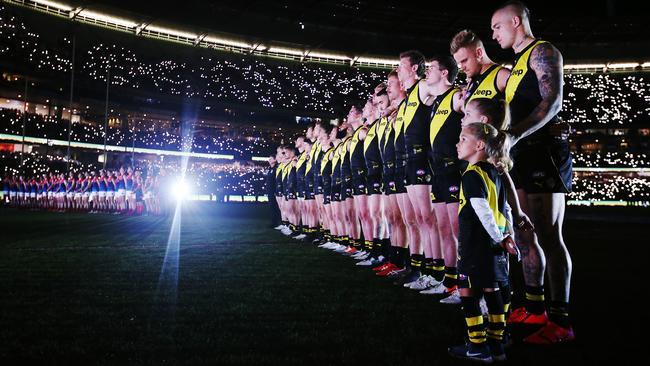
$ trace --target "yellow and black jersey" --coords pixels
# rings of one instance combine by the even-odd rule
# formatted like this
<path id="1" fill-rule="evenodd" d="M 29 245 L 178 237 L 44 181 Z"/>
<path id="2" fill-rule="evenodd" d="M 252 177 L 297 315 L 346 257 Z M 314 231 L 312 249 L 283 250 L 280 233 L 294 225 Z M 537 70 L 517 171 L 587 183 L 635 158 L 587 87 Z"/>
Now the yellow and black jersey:
<path id="1" fill-rule="evenodd" d="M 379 140 L 378 128 L 380 124 L 380 120 L 375 120 L 369 127 L 368 132 L 363 143 L 363 149 L 367 171 L 370 175 L 375 171 L 381 167 L 382 163 L 381 155 L 379 145 Z"/>
<path id="2" fill-rule="evenodd" d="M 384 166 L 390 165 L 394 166 L 395 162 L 394 137 L 395 131 L 393 125 L 393 121 L 386 119 L 386 126 L 384 130 L 380 139 L 380 150 L 382 155 L 382 159 Z"/>
<path id="3" fill-rule="evenodd" d="M 404 116 L 407 104 L 406 99 L 400 103 L 397 109 L 397 113 L 396 118 L 393 125 L 394 134 L 393 135 L 393 141 L 394 147 L 393 149 L 396 163 L 400 166 L 404 165 L 407 158 L 406 147 L 404 137 Z M 410 95 L 412 89 L 408 91 Z"/>
<path id="4" fill-rule="evenodd" d="M 541 40 L 536 40 L 515 55 L 514 66 L 509 77 L 506 85 L 505 96 L 510 116 L 511 125 L 517 125 L 528 116 L 537 106 L 542 100 L 539 89 L 539 83 L 535 73 L 530 66 L 530 59 L 531 53 L 536 46 L 548 42 Z M 525 138 L 533 140 L 537 139 L 544 140 L 550 136 L 549 132 L 549 128 L 556 118 L 554 115 L 553 118 L 543 127 Z"/>
<path id="5" fill-rule="evenodd" d="M 418 158 L 426 155 L 428 148 L 427 137 L 429 134 L 429 125 L 432 107 L 427 105 L 420 100 L 419 91 L 419 86 L 422 81 L 418 81 L 408 93 L 406 102 L 397 118 L 402 117 L 404 142 L 406 149 L 406 154 L 409 159 L 414 158 Z"/>
<path id="6" fill-rule="evenodd" d="M 347 145 L 348 140 L 350 140 L 352 136 L 347 136 L 342 142 L 340 146 L 339 155 L 340 165 L 341 177 L 345 178 L 346 177 L 351 177 L 352 172 L 351 169 L 349 154 L 349 149 Z"/>
<path id="7" fill-rule="evenodd" d="M 340 184 L 341 178 L 341 164 L 343 155 L 341 150 L 345 143 L 347 139 L 344 139 L 337 144 L 333 149 L 332 166 L 332 184 Z"/>
<path id="8" fill-rule="evenodd" d="M 299 182 L 304 181 L 305 176 L 306 172 L 307 164 L 309 160 L 309 154 L 305 151 L 303 151 L 300 155 L 296 164 L 296 173 L 298 174 L 298 178 L 297 176 Z"/>
<path id="9" fill-rule="evenodd" d="M 321 154 L 320 167 L 320 175 L 324 177 L 329 176 L 331 177 L 332 174 L 333 158 L 334 147 L 330 147 L 328 150 Z M 332 155 L 332 158 L 329 157 Z"/>
<path id="10" fill-rule="evenodd" d="M 385 132 L 387 129 L 389 125 L 388 118 L 386 117 L 381 117 L 376 128 L 377 142 L 379 148 L 381 153 L 383 154 L 382 150 L 383 151 L 385 139 Z"/>
<path id="11" fill-rule="evenodd" d="M 465 100 L 465 104 L 474 99 L 483 98 L 491 99 L 504 97 L 505 93 L 499 91 L 497 83 L 497 78 L 498 74 L 504 67 L 500 65 L 496 64 L 492 65 L 477 77 L 473 79 L 467 90 L 467 95 Z"/>
<path id="12" fill-rule="evenodd" d="M 495 266 L 495 260 L 505 260 L 503 251 L 498 243 L 494 243 L 488 232 L 484 228 L 470 201 L 473 198 L 481 198 L 487 200 L 497 225 L 502 232 L 506 233 L 506 191 L 501 179 L 495 167 L 491 164 L 483 161 L 473 165 L 469 165 L 462 176 L 460 192 L 459 213 L 459 272 L 466 275 L 481 275 Z"/>
<path id="13" fill-rule="evenodd" d="M 364 125 L 360 125 L 354 132 L 351 138 L 347 156 L 349 157 L 351 169 L 356 171 L 361 168 L 365 171 L 365 166 L 364 151 L 363 147 L 364 143 L 360 138 L 360 134 L 364 128 Z"/>
<path id="14" fill-rule="evenodd" d="M 276 193 L 283 193 L 283 188 L 282 184 L 283 180 L 283 171 L 286 164 L 287 163 L 279 163 L 276 167 L 275 171 L 275 175 Z"/>
<path id="15" fill-rule="evenodd" d="M 312 167 L 313 173 L 316 176 L 320 175 L 320 163 L 322 159 L 322 155 L 323 153 L 321 145 L 319 141 L 318 141 L 313 144 L 312 149 L 310 162 Z"/>
<path id="16" fill-rule="evenodd" d="M 285 197 L 288 197 L 289 194 L 295 193 L 295 183 L 294 185 L 290 178 L 291 175 L 291 171 L 296 169 L 292 165 L 291 161 L 286 162 L 282 170 L 282 180 L 283 192 L 285 193 Z M 295 173 L 294 176 L 295 178 Z"/>
<path id="17" fill-rule="evenodd" d="M 432 168 L 436 168 L 445 165 L 445 163 L 457 161 L 457 154 L 456 145 L 459 140 L 459 136 L 461 131 L 461 124 L 462 114 L 454 110 L 453 105 L 453 98 L 460 90 L 456 88 L 450 88 L 444 93 L 436 97 L 432 107 L 429 131 L 430 159 Z"/>

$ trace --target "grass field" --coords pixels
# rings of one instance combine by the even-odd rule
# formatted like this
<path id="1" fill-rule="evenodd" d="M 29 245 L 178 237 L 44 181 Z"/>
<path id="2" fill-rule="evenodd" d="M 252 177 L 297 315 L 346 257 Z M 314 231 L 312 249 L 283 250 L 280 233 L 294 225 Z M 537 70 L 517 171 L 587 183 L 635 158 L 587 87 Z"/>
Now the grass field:
<path id="1" fill-rule="evenodd" d="M 0 365 L 47 364 L 154 365 L 195 364 L 288 365 L 427 365 L 462 364 L 447 357 L 446 348 L 463 340 L 463 319 L 459 308 L 435 303 L 433 299 L 402 288 L 353 265 L 353 260 L 314 246 L 291 241 L 267 226 L 264 206 L 230 204 L 186 208 L 180 216 L 180 231 L 174 229 L 170 218 L 30 212 L 0 208 Z M 637 318 L 647 306 L 634 291 L 640 286 L 629 279 L 639 279 L 647 243 L 643 228 L 649 223 L 647 211 L 637 211 L 630 220 L 608 213 L 613 219 L 599 217 L 597 210 L 578 220 L 568 218 L 566 235 L 574 260 L 572 319 L 578 339 L 577 343 L 544 349 L 516 343 L 508 352 L 510 365 L 589 364 L 620 361 L 639 352 L 627 331 L 643 327 Z"/>

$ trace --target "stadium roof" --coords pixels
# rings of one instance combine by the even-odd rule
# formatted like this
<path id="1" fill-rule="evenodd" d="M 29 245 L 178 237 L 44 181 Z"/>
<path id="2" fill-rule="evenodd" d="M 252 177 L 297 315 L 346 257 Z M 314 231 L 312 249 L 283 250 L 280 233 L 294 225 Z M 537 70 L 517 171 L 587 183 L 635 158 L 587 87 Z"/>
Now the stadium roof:
<path id="1" fill-rule="evenodd" d="M 100 24 L 112 22 L 114 27 L 139 34 L 199 44 L 203 46 L 243 52 L 258 53 L 284 58 L 372 66 L 389 66 L 396 61 L 396 54 L 406 49 L 419 49 L 427 55 L 448 52 L 449 39 L 459 30 L 465 28 L 474 29 L 484 40 L 489 53 L 497 62 L 511 59 L 511 53 L 500 49 L 491 39 L 489 21 L 492 11 L 501 1 L 468 2 L 460 6 L 432 7 L 433 2 L 407 7 L 400 1 L 361 1 L 339 0 L 330 1 L 286 0 L 270 1 L 254 0 L 230 2 L 199 0 L 176 2 L 103 0 L 97 1 L 65 0 L 60 1 L 38 0 L 14 0 L 9 2 L 60 10 L 71 17 Z M 643 63 L 650 59 L 650 17 L 642 4 L 633 4 L 627 1 L 603 0 L 580 3 L 554 0 L 542 1 L 527 1 L 531 9 L 535 35 L 553 42 L 562 51 L 567 63 L 602 63 L 628 61 Z M 104 19 L 104 15 L 111 15 L 110 19 Z"/>

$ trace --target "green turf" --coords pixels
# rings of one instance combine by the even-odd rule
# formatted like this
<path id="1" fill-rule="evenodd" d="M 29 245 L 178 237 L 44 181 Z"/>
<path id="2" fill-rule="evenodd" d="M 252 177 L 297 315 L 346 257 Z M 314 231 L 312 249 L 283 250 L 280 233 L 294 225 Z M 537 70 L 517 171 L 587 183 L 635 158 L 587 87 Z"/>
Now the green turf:
<path id="1" fill-rule="evenodd" d="M 266 227 L 265 208 L 237 204 L 188 208 L 182 213 L 177 288 L 173 261 L 166 262 L 166 273 L 161 274 L 172 220 L 153 217 L 47 213 L 0 209 L 0 360 L 0 365 L 25 364 L 30 361 L 42 364 L 165 364 L 318 365 L 323 364 L 370 365 L 419 365 L 462 364 L 448 358 L 446 348 L 462 340 L 464 331 L 460 308 L 435 303 L 433 299 L 395 286 L 373 275 L 372 271 L 353 266 L 353 260 L 310 245 L 299 244 Z M 602 340 L 591 317 L 597 315 L 591 302 L 591 286 L 573 287 L 579 298 L 573 306 L 579 310 L 575 317 L 579 343 L 550 350 L 516 344 L 509 352 L 511 364 L 584 364 L 599 357 L 593 354 Z M 592 232 L 599 250 L 577 246 L 571 250 L 582 258 L 575 263 L 580 271 L 573 284 L 598 279 L 598 265 L 581 257 L 587 254 L 597 262 L 609 258 L 602 233 Z M 566 240 L 576 241 L 579 233 L 571 231 Z M 623 330 L 611 328 L 610 335 Z"/>

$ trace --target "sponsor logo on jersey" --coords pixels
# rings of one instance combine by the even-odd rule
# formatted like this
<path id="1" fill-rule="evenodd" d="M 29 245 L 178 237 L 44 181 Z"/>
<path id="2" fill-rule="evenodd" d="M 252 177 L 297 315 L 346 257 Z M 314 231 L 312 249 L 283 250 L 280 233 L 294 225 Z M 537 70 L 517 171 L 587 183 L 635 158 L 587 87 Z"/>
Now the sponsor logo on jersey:
<path id="1" fill-rule="evenodd" d="M 492 91 L 490 90 L 477 90 L 474 94 L 478 96 L 490 96 L 492 95 Z"/>

